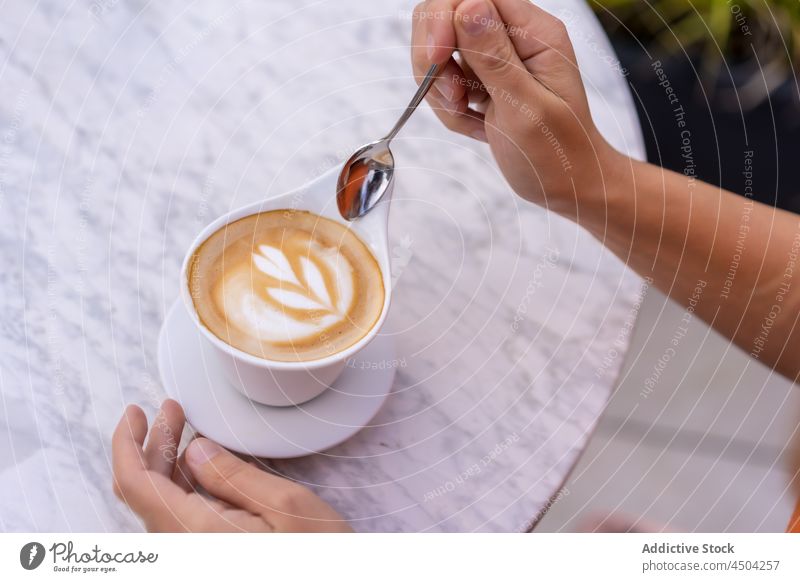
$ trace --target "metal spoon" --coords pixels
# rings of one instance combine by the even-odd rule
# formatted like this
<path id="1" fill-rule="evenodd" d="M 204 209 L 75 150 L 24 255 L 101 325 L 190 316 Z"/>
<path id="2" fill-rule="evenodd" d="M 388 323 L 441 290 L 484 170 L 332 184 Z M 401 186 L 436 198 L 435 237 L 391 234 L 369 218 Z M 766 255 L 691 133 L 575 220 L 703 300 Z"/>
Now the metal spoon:
<path id="1" fill-rule="evenodd" d="M 435 64 L 430 67 L 416 93 L 400 118 L 390 132 L 381 139 L 363 146 L 356 151 L 344 165 L 337 181 L 337 203 L 339 211 L 343 218 L 350 221 L 365 215 L 378 203 L 386 191 L 393 177 L 394 161 L 389 145 L 391 141 L 405 124 L 431 87 L 439 67 Z"/>

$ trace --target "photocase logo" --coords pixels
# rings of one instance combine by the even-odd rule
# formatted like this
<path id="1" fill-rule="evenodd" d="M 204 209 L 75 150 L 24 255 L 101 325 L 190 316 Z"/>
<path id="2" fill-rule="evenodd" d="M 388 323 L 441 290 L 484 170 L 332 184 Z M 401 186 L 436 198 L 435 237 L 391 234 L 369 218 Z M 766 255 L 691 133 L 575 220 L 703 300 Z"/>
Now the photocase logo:
<path id="1" fill-rule="evenodd" d="M 159 553 L 139 551 L 105 551 L 97 544 L 90 548 L 77 549 L 72 540 L 64 542 L 55 542 L 46 550 L 42 544 L 37 542 L 29 542 L 20 549 L 20 565 L 27 570 L 33 570 L 39 567 L 48 555 L 52 558 L 53 572 L 76 573 L 106 573 L 119 571 L 120 566 L 126 566 L 136 564 L 152 564 L 158 560 Z"/>
<path id="2" fill-rule="evenodd" d="M 27 570 L 33 570 L 40 566 L 45 557 L 45 548 L 41 543 L 35 542 L 29 542 L 23 546 L 20 552 L 20 562 L 23 568 Z"/>

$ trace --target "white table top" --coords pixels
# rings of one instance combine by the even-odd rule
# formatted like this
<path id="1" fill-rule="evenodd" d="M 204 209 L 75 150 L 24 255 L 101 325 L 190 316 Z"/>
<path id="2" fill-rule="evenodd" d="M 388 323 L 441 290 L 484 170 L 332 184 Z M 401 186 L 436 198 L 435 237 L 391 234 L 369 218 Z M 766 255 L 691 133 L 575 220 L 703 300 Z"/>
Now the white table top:
<path id="1" fill-rule="evenodd" d="M 112 496 L 109 437 L 126 402 L 140 403 L 151 417 L 163 396 L 156 365 L 156 340 L 163 315 L 177 295 L 177 272 L 186 247 L 202 226 L 229 209 L 306 182 L 388 128 L 413 91 L 408 54 L 411 2 L 354 0 L 242 2 L 45 2 L 7 7 L 0 22 L 0 247 L 3 253 L 0 347 L 0 531 L 138 531 L 140 522 Z M 393 393 L 370 428 L 325 454 L 274 463 L 275 469 L 310 485 L 363 531 L 513 531 L 526 529 L 568 475 L 602 410 L 624 357 L 641 283 L 580 228 L 517 199 L 501 178 L 486 146 L 446 132 L 424 106 L 396 141 L 397 183 L 390 224 L 396 276 L 394 301 L 386 329 L 394 333 L 401 361 Z M 603 33 L 581 1 L 541 2 L 569 21 L 598 126 L 617 147 L 640 157 L 644 152 L 633 105 Z"/>

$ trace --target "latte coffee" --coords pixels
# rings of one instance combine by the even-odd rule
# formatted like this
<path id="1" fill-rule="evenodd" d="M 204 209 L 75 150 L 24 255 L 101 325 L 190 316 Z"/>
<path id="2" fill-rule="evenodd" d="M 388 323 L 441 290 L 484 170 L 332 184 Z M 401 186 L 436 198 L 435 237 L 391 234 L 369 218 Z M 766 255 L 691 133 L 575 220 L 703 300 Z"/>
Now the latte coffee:
<path id="1" fill-rule="evenodd" d="M 195 309 L 203 325 L 224 342 L 247 353 L 269 360 L 292 362 L 316 360 L 335 354 L 355 344 L 375 325 L 382 312 L 385 294 L 381 270 L 375 258 L 364 243 L 348 228 L 332 220 L 305 211 L 277 210 L 248 216 L 222 227 L 199 246 L 192 256 L 188 271 L 189 287 Z"/>

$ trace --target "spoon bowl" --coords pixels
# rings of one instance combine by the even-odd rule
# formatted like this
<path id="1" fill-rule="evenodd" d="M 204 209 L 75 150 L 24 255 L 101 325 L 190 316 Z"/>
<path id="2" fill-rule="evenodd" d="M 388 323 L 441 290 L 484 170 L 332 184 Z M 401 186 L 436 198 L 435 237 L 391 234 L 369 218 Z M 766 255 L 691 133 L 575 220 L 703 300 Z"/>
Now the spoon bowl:
<path id="1" fill-rule="evenodd" d="M 434 64 L 429 69 L 422 83 L 401 117 L 389 133 L 381 139 L 361 147 L 352 155 L 344 165 L 337 181 L 337 206 L 342 217 L 348 221 L 352 221 L 365 215 L 374 208 L 390 187 L 394 173 L 394 159 L 389 147 L 391 141 L 405 124 L 424 97 L 431 86 L 438 70 L 438 65 Z"/>
<path id="2" fill-rule="evenodd" d="M 346 162 L 337 180 L 337 206 L 342 217 L 348 220 L 352 220 L 365 214 L 378 203 L 387 191 L 394 175 L 394 159 L 389 147 L 389 142 L 384 139 L 360 147 Z"/>

